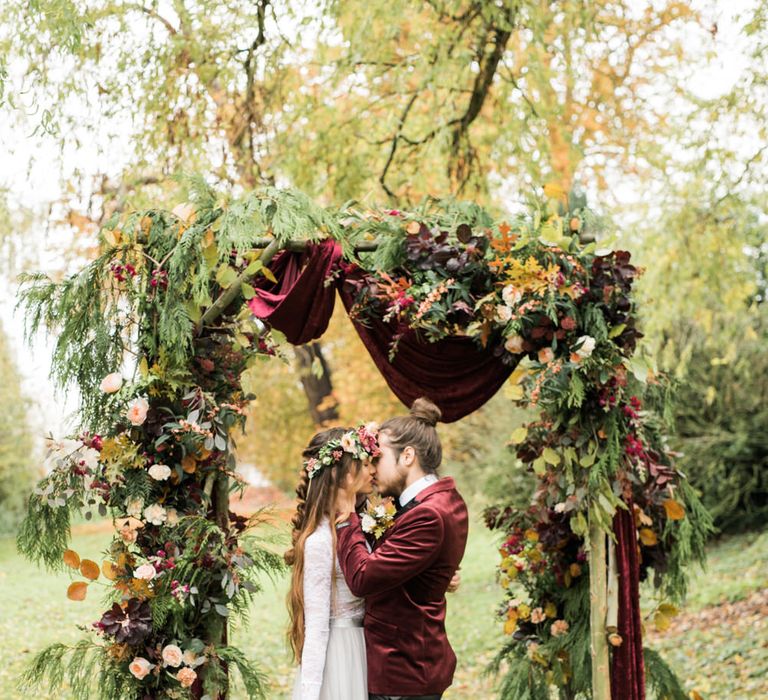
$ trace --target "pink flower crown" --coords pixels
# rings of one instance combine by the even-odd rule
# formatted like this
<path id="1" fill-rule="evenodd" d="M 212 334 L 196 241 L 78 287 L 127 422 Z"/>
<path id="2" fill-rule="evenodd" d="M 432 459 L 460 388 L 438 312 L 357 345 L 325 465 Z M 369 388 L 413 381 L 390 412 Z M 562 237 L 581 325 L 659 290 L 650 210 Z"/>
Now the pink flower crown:
<path id="1" fill-rule="evenodd" d="M 378 442 L 378 425 L 374 423 L 368 423 L 346 433 L 341 437 L 329 441 L 320 448 L 317 457 L 311 458 L 305 462 L 304 467 L 310 480 L 324 467 L 333 466 L 340 461 L 343 456 L 344 452 L 351 454 L 354 459 L 360 460 L 377 457 L 381 452 Z"/>

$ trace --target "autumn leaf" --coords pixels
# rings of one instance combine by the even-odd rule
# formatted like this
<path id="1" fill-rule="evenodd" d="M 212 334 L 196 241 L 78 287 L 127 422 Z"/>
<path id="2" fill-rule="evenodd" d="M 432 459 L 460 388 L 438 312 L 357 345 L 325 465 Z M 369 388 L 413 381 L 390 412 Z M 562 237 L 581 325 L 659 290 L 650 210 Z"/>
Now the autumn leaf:
<path id="1" fill-rule="evenodd" d="M 682 520 L 685 516 L 685 511 L 683 506 L 678 502 L 673 499 L 666 499 L 662 504 L 666 512 L 667 516 L 670 520 Z"/>
<path id="2" fill-rule="evenodd" d="M 88 583 L 86 582 L 79 581 L 71 583 L 67 590 L 67 598 L 74 601 L 82 601 L 86 598 Z"/>
<path id="3" fill-rule="evenodd" d="M 97 580 L 100 574 L 100 570 L 98 564 L 91 560 L 85 559 L 80 562 L 80 571 L 83 576 L 91 580 Z"/>
<path id="4" fill-rule="evenodd" d="M 556 199 L 565 197 L 566 193 L 563 187 L 559 183 L 553 182 L 549 182 L 544 185 L 544 193 L 546 197 Z"/>
<path id="5" fill-rule="evenodd" d="M 658 544 L 658 539 L 654 531 L 648 528 L 641 528 L 639 531 L 639 536 L 641 541 L 643 545 L 648 546 L 653 546 Z"/>
<path id="6" fill-rule="evenodd" d="M 102 565 L 102 572 L 105 578 L 113 582 L 117 577 L 117 570 L 113 562 L 105 560 Z"/>
<path id="7" fill-rule="evenodd" d="M 519 427 L 513 432 L 510 438 L 510 443 L 515 445 L 522 443 L 525 439 L 528 433 L 528 429 L 525 427 Z"/>
<path id="8" fill-rule="evenodd" d="M 182 468 L 185 473 L 191 474 L 195 472 L 197 468 L 197 461 L 194 455 L 188 454 L 183 457 L 181 462 Z"/>
<path id="9" fill-rule="evenodd" d="M 80 558 L 78 554 L 73 550 L 67 549 L 63 555 L 63 560 L 66 565 L 74 569 L 79 569 L 80 565 Z"/>

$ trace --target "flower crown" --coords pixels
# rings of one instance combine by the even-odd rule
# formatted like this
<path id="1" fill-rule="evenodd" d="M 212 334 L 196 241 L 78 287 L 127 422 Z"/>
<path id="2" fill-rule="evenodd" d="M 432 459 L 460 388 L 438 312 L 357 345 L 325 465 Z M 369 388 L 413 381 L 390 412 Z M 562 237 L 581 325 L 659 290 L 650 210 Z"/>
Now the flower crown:
<path id="1" fill-rule="evenodd" d="M 329 441 L 320 448 L 317 457 L 313 457 L 305 462 L 305 469 L 310 480 L 324 467 L 333 466 L 342 459 L 344 452 L 351 454 L 354 459 L 362 460 L 376 457 L 381 453 L 377 439 L 378 427 L 376 423 L 368 423 L 346 433 L 341 437 Z"/>

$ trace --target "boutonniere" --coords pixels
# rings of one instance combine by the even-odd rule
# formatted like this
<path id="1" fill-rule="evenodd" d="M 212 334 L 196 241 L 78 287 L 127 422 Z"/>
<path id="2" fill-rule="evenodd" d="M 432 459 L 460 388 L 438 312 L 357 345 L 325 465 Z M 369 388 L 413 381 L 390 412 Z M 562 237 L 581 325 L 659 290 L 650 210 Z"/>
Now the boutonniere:
<path id="1" fill-rule="evenodd" d="M 396 512 L 395 504 L 391 498 L 383 498 L 377 497 L 369 497 L 364 511 L 361 518 L 362 531 L 371 535 L 378 540 L 394 523 L 394 516 Z"/>

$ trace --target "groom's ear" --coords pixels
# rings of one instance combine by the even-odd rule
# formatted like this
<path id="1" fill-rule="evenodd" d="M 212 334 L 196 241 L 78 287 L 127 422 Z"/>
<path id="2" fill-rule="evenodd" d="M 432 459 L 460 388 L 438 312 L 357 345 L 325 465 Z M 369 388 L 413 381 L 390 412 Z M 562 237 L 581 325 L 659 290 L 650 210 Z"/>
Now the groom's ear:
<path id="1" fill-rule="evenodd" d="M 409 467 L 413 465 L 416 456 L 414 448 L 411 446 L 406 446 L 401 453 L 401 458 L 405 466 Z"/>

